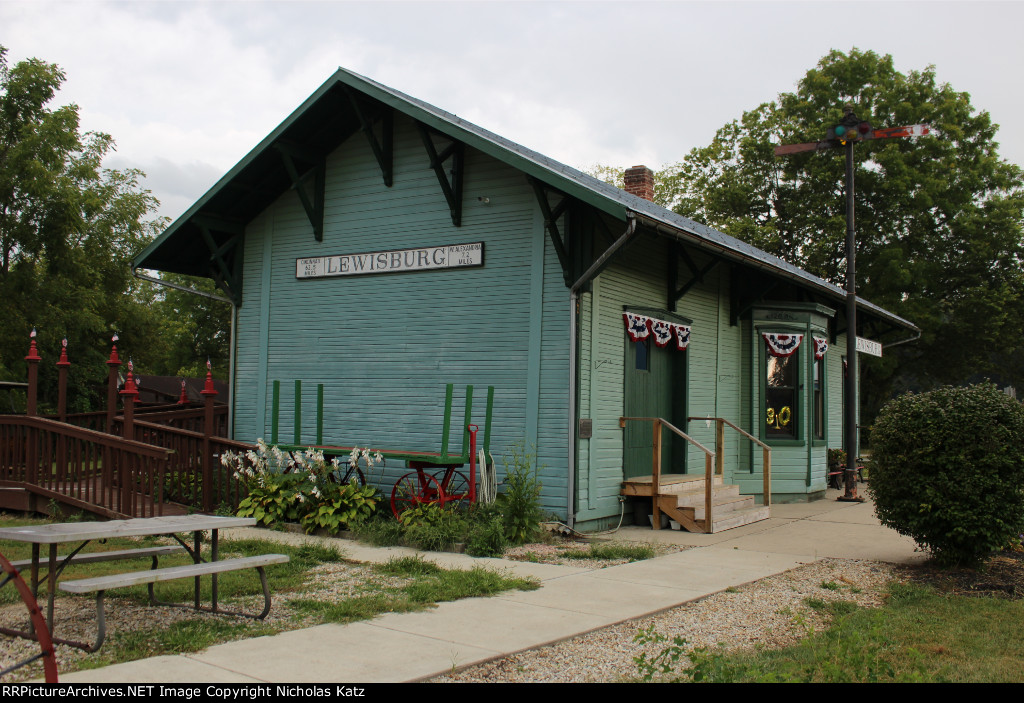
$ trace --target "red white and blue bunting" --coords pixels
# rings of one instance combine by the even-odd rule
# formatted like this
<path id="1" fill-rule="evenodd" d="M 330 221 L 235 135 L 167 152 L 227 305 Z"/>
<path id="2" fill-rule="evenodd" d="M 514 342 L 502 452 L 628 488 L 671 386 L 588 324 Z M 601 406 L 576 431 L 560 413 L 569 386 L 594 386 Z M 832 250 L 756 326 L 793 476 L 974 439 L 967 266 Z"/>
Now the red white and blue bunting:
<path id="1" fill-rule="evenodd" d="M 814 344 L 814 356 L 817 361 L 823 359 L 828 348 L 828 343 L 827 339 L 814 336 L 812 336 Z"/>
<path id="2" fill-rule="evenodd" d="M 768 349 L 771 355 L 777 357 L 787 357 L 793 354 L 799 347 L 802 341 L 804 335 L 800 334 L 791 334 L 767 333 L 761 333 L 767 344 Z"/>
<path id="3" fill-rule="evenodd" d="M 644 339 L 653 334 L 655 344 L 659 347 L 666 347 L 674 338 L 676 350 L 685 350 L 688 346 L 690 339 L 690 326 L 665 321 L 638 314 L 625 312 L 623 316 L 627 331 L 631 340 L 635 342 Z"/>

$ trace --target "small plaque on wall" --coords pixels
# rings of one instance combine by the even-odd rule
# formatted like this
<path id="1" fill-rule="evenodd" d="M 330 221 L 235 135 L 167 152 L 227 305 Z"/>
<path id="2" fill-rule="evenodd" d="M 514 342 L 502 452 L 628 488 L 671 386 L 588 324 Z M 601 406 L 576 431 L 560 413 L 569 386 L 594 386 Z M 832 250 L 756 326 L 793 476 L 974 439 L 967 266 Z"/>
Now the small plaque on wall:
<path id="1" fill-rule="evenodd" d="M 579 438 L 584 439 L 592 438 L 593 430 L 593 422 L 591 418 L 579 418 Z"/>

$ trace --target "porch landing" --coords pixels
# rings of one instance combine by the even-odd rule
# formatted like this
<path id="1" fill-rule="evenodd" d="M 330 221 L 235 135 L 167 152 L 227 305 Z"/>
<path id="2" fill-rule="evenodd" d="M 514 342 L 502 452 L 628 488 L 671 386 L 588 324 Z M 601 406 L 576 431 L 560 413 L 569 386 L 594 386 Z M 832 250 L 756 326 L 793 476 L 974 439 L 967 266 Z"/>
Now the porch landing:
<path id="1" fill-rule="evenodd" d="M 771 513 L 768 506 L 756 506 L 753 495 L 741 496 L 738 485 L 725 485 L 721 475 L 713 475 L 711 490 L 711 517 L 707 515 L 705 476 L 696 474 L 664 474 L 659 477 L 659 488 L 656 495 L 653 485 L 653 476 L 635 476 L 622 482 L 621 496 L 651 497 L 653 515 L 663 512 L 689 532 L 714 533 L 769 519 Z M 653 529 L 660 529 L 660 519 L 654 519 Z"/>

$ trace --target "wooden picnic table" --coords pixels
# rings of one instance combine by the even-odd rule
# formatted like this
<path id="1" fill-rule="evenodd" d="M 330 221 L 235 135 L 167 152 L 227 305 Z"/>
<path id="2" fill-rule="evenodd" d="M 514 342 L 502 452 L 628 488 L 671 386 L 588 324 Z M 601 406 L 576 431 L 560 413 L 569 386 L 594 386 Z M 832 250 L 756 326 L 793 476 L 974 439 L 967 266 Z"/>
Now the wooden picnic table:
<path id="1" fill-rule="evenodd" d="M 202 564 L 201 535 L 203 531 L 211 530 L 210 562 L 218 562 L 218 539 L 220 529 L 255 526 L 255 518 L 228 517 L 193 514 L 181 516 L 167 516 L 96 522 L 76 522 L 5 528 L 0 528 L 0 539 L 32 544 L 30 588 L 37 599 L 40 581 L 41 545 L 48 545 L 48 555 L 45 563 L 48 592 L 46 622 L 52 638 L 54 632 L 54 603 L 58 576 L 79 554 L 90 542 L 120 537 L 170 535 L 192 556 L 194 564 Z M 79 543 L 69 554 L 58 557 L 57 546 L 66 543 Z M 217 611 L 217 574 L 212 571 L 212 609 Z M 195 576 L 194 608 L 200 609 L 200 576 Z M 101 560 L 88 557 L 102 557 L 102 553 L 81 555 L 80 561 Z M 179 533 L 193 533 L 192 546 L 182 539 Z M 54 642 L 62 642 L 85 648 L 81 643 L 64 641 L 54 638 Z M 148 550 L 137 550 L 140 556 L 149 556 Z M 117 553 L 124 555 L 116 558 L 128 558 L 130 551 Z"/>

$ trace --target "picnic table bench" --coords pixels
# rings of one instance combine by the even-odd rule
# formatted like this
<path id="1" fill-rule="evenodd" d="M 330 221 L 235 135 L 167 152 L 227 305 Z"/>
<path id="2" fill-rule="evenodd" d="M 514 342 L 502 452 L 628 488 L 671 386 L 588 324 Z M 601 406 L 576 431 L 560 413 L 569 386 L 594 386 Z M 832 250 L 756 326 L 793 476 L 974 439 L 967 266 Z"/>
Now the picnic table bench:
<path id="1" fill-rule="evenodd" d="M 288 562 L 287 555 L 274 554 L 219 560 L 219 529 L 256 525 L 255 519 L 194 514 L 85 523 L 64 523 L 0 529 L 0 538 L 32 544 L 32 559 L 17 562 L 19 569 L 31 568 L 31 592 L 37 599 L 40 582 L 40 566 L 44 565 L 48 587 L 46 623 L 54 642 L 68 644 L 94 653 L 102 644 L 105 634 L 103 599 L 106 590 L 145 583 L 149 586 L 150 604 L 175 605 L 157 601 L 152 588 L 155 582 L 186 578 L 194 578 L 194 597 L 192 607 L 197 610 L 262 618 L 269 614 L 270 596 L 264 568 L 270 564 Z M 149 557 L 153 559 L 153 569 L 62 582 L 59 589 L 71 593 L 97 593 L 98 638 L 93 645 L 54 637 L 54 601 L 58 576 L 68 565 L 126 559 Z M 261 580 L 265 604 L 259 616 L 219 609 L 217 575 L 223 572 L 256 568 Z M 111 537 L 170 535 L 179 545 L 101 552 L 81 553 L 93 540 L 105 540 Z M 157 557 L 184 549 L 192 558 L 194 563 L 183 566 L 157 568 Z M 212 580 L 210 608 L 200 606 L 200 577 L 208 575 Z M 211 532 L 209 561 L 203 561 L 201 549 L 203 531 Z M 69 555 L 57 557 L 57 544 L 80 543 Z M 35 639 L 34 634 L 3 628 L 3 633 Z M 177 533 L 193 532 L 193 546 L 188 545 Z M 43 564 L 40 554 L 40 545 L 48 545 L 48 559 Z"/>
<path id="2" fill-rule="evenodd" d="M 104 604 L 104 595 L 107 590 L 144 584 L 148 586 L 151 605 L 186 607 L 178 604 L 159 601 L 155 598 L 153 584 L 157 582 L 211 575 L 237 570 L 252 568 L 258 572 L 264 596 L 264 607 L 260 614 L 253 615 L 239 611 L 227 611 L 213 606 L 211 612 L 239 615 L 263 620 L 269 613 L 271 606 L 271 597 L 264 568 L 271 564 L 289 562 L 289 556 L 278 554 L 262 555 L 168 567 L 61 582 L 59 586 L 60 590 L 81 595 L 96 592 L 97 626 L 97 640 L 87 651 L 95 652 L 102 646 L 106 634 Z"/>

